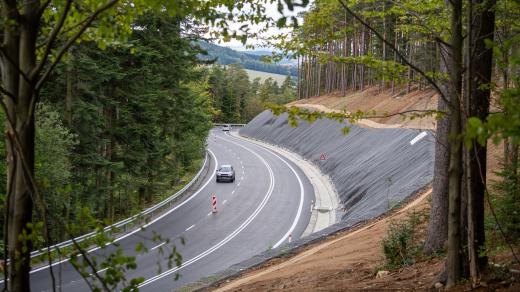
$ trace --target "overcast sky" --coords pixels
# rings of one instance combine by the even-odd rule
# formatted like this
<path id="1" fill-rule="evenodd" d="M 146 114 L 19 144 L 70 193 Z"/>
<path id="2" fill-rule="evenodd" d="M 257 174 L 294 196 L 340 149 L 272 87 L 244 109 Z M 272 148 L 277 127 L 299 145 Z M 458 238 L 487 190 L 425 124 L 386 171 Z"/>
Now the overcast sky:
<path id="1" fill-rule="evenodd" d="M 241 51 L 248 50 L 240 41 L 234 40 L 229 42 L 225 42 L 221 41 L 214 41 L 214 43 L 225 47 L 229 47 L 233 49 Z M 275 19 L 279 19 L 283 16 L 278 12 L 276 3 L 270 3 L 272 4 L 267 4 L 268 6 L 266 10 L 268 15 L 269 16 Z M 310 6 L 313 1 L 310 1 L 309 5 L 305 8 L 295 7 L 294 11 L 290 11 L 285 7 L 284 15 L 288 17 L 295 16 L 302 11 L 308 10 Z M 289 28 L 280 29 L 273 27 L 266 33 L 265 37 L 272 36 L 278 34 L 287 34 L 292 30 Z M 248 39 L 247 44 L 255 46 L 255 50 L 271 50 L 270 48 L 266 48 L 260 47 L 263 41 L 256 39 Z M 236 24 L 230 26 L 236 29 L 243 24 Z M 250 26 L 253 31 L 255 28 L 254 26 Z M 299 19 L 300 23 L 301 25 L 301 19 Z"/>

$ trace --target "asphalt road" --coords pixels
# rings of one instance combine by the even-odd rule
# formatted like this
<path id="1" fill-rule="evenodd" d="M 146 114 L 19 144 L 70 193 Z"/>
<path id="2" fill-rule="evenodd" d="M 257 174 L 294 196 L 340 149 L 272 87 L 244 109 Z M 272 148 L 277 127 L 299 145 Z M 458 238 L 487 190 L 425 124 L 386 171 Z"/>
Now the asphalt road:
<path id="1" fill-rule="evenodd" d="M 217 272 L 268 249 L 282 245 L 287 242 L 290 234 L 293 240 L 299 238 L 307 226 L 310 216 L 310 204 L 314 197 L 312 186 L 301 170 L 285 158 L 257 145 L 232 136 L 220 130 L 213 130 L 208 140 L 208 146 L 211 156 L 210 172 L 197 192 L 154 220 L 144 229 L 127 235 L 117 240 L 117 244 L 123 248 L 126 255 L 136 255 L 137 269 L 126 273 L 127 279 L 142 277 L 146 280 L 140 287 L 140 291 L 165 291 L 180 287 Z M 57 284 L 62 291 L 83 291 L 90 290 L 88 285 L 70 263 L 66 261 L 53 266 Z M 33 291 L 49 291 L 53 289 L 48 266 L 32 271 L 31 284 Z M 235 183 L 216 183 L 215 178 L 216 165 L 229 164 L 234 166 L 236 173 Z M 174 246 L 182 256 L 182 265 L 168 268 L 168 256 Z M 107 248 L 91 251 L 90 256 L 94 255 L 101 260 L 116 249 L 113 245 Z M 217 213 L 211 213 L 211 198 L 214 193 L 217 197 Z M 148 253 L 137 253 L 134 246 L 142 242 L 148 249 Z M 104 276 L 104 270 L 99 270 L 99 274 Z"/>

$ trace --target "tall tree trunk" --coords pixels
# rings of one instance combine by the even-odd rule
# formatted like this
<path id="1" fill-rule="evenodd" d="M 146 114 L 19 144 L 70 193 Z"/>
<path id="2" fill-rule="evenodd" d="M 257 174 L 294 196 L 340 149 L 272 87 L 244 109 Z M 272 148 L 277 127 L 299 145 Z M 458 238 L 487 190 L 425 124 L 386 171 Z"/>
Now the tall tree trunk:
<path id="1" fill-rule="evenodd" d="M 10 20 L 19 25 L 6 25 L 3 30 L 3 47 L 5 54 L 2 58 L 2 81 L 5 89 L 12 97 L 4 96 L 3 100 L 6 105 L 6 112 L 13 124 L 13 130 L 8 127 L 7 150 L 7 158 L 8 212 L 7 233 L 8 255 L 11 263 L 8 268 L 9 281 L 7 285 L 9 291 L 30 291 L 29 277 L 30 265 L 30 253 L 32 249 L 32 243 L 30 239 L 21 237 L 22 234 L 32 232 L 26 227 L 32 222 L 33 200 L 33 191 L 27 176 L 34 176 L 34 143 L 35 135 L 34 120 L 30 107 L 31 100 L 35 94 L 32 86 L 20 75 L 19 70 L 27 76 L 36 67 L 36 43 L 38 27 L 37 14 L 39 7 L 39 1 L 23 1 L 23 19 L 18 15 L 16 1 L 2 3 L 2 16 L 4 20 Z M 13 143 L 15 135 L 19 138 L 19 143 Z"/>
<path id="2" fill-rule="evenodd" d="M 448 190 L 449 194 L 448 235 L 447 276 L 447 287 L 451 287 L 457 283 L 461 276 L 461 265 L 462 261 L 461 244 L 460 216 L 461 212 L 461 192 L 462 170 L 462 153 L 460 137 L 462 128 L 461 121 L 461 105 L 460 107 L 462 88 L 462 25 L 462 0 L 450 0 L 451 10 L 451 17 L 450 21 L 451 31 L 451 49 L 449 52 L 447 60 L 447 67 L 450 79 L 450 84 L 449 88 L 451 108 L 450 112 L 451 116 L 450 128 L 449 135 L 453 139 L 450 149 L 449 184 Z"/>
<path id="3" fill-rule="evenodd" d="M 65 102 L 64 119 L 66 124 L 70 127 L 72 124 L 72 98 L 73 100 L 72 93 L 72 65 L 72 50 L 69 54 L 70 58 L 66 66 L 67 67 L 66 74 L 66 93 Z"/>
<path id="4" fill-rule="evenodd" d="M 431 253 L 435 252 L 444 248 L 446 243 L 448 232 L 448 177 L 450 158 L 450 144 L 449 137 L 450 121 L 451 115 L 445 115 L 442 119 L 437 122 L 436 135 L 435 154 L 433 186 L 430 216 L 428 230 L 424 248 L 426 252 Z M 444 112 L 448 111 L 448 105 L 445 100 L 439 97 L 437 110 Z M 440 89 L 447 93 L 448 85 L 445 81 Z M 441 71 L 446 73 L 446 64 L 440 62 Z M 444 51 L 449 49 L 445 47 Z M 449 97 L 448 93 L 444 95 Z"/>
<path id="5" fill-rule="evenodd" d="M 494 41 L 495 17 L 494 8 L 496 1 L 492 0 L 471 0 L 475 8 L 475 16 L 470 22 L 471 27 L 469 52 L 470 60 L 468 84 L 469 102 L 469 116 L 478 118 L 484 121 L 489 114 L 490 92 L 489 85 L 491 81 L 493 52 L 485 45 L 485 40 Z M 474 140 L 468 158 L 469 175 L 468 200 L 468 247 L 470 262 L 470 273 L 473 283 L 478 283 L 479 272 L 487 265 L 487 257 L 480 252 L 484 247 L 485 240 L 484 219 L 484 202 L 486 182 L 486 169 L 487 149 L 486 145 L 481 145 Z"/>

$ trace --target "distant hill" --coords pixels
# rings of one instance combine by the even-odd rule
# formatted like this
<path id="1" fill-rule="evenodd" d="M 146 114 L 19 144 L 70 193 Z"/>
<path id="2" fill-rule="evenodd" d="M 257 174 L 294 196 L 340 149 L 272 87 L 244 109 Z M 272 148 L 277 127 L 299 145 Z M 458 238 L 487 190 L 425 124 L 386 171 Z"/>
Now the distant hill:
<path id="1" fill-rule="evenodd" d="M 287 76 L 289 74 L 293 76 L 297 76 L 297 68 L 285 60 L 277 64 L 273 63 L 266 63 L 262 61 L 262 56 L 271 55 L 271 52 L 267 51 L 240 52 L 232 49 L 205 42 L 199 41 L 198 43 L 202 49 L 208 52 L 208 56 L 199 55 L 199 59 L 210 60 L 217 59 L 216 63 L 223 65 L 227 65 L 235 63 L 239 63 L 246 69 L 271 73 Z"/>

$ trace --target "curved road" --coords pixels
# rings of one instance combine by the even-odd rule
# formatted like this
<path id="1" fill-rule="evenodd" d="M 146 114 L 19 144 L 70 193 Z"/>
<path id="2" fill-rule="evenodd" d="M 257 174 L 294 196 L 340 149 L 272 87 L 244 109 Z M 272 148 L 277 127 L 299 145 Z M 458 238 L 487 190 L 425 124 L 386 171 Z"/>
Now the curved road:
<path id="1" fill-rule="evenodd" d="M 288 160 L 269 150 L 255 144 L 233 136 L 219 130 L 213 130 L 208 140 L 208 148 L 211 155 L 210 172 L 196 192 L 148 224 L 147 228 L 125 235 L 117 240 L 117 244 L 124 248 L 125 255 L 135 255 L 138 267 L 127 274 L 127 279 L 142 277 L 146 280 L 139 288 L 143 291 L 163 291 L 178 288 L 219 271 L 271 248 L 277 247 L 287 242 L 289 234 L 295 239 L 299 238 L 307 226 L 311 213 L 308 207 L 314 198 L 312 186 L 301 170 Z M 63 291 L 80 291 L 89 290 L 87 284 L 68 262 L 62 262 L 53 267 L 57 282 Z M 34 291 L 52 291 L 51 279 L 48 267 L 42 267 L 31 272 L 31 286 Z M 215 183 L 216 164 L 232 164 L 236 172 L 236 179 L 234 183 Z M 169 268 L 167 256 L 174 246 L 182 256 L 182 266 Z M 95 250 L 90 253 L 101 259 L 116 248 L 112 245 L 103 250 Z M 217 197 L 217 214 L 211 214 L 211 197 L 214 193 Z M 149 251 L 145 253 L 135 253 L 135 246 L 139 243 L 143 243 Z M 161 240 L 153 239 L 155 234 L 160 234 Z M 185 244 L 180 243 L 183 237 Z"/>

